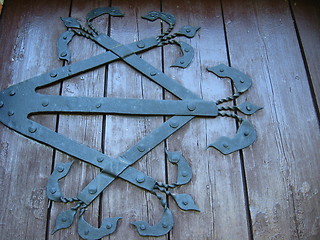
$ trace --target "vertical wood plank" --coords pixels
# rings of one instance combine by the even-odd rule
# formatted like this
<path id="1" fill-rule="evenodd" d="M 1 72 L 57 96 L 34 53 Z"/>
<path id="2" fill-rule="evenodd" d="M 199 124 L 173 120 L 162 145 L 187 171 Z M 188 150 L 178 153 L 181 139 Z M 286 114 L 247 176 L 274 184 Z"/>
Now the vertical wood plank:
<path id="1" fill-rule="evenodd" d="M 79 116 L 73 115 L 65 115 L 61 114 L 59 118 L 58 132 L 69 137 L 73 140 L 84 144 L 92 148 L 102 151 L 102 131 L 103 117 L 98 115 L 93 116 L 83 115 Z M 62 96 L 68 96 L 104 97 L 105 84 L 105 66 L 99 68 L 77 76 L 63 82 L 62 87 Z M 56 156 L 55 162 L 68 162 L 74 160 L 70 173 L 60 182 L 64 192 L 67 197 L 76 197 L 81 190 L 96 176 L 99 171 L 96 167 L 87 164 L 65 154 L 58 152 Z M 71 63 L 86 59 L 106 51 L 90 40 L 79 36 L 75 36 L 70 44 L 71 58 Z M 83 26 L 87 26 L 85 20 L 88 12 L 95 8 L 108 6 L 109 2 L 92 1 L 88 2 L 78 1 L 72 1 L 71 17 L 76 18 Z M 95 227 L 99 227 L 99 197 L 88 207 L 84 217 L 87 222 Z M 79 239 L 77 232 L 77 220 L 72 227 L 59 231 L 50 237 L 50 239 Z M 54 228 L 56 216 L 61 212 L 67 210 L 76 204 L 69 204 L 53 203 L 51 213 L 50 230 Z M 105 31 L 108 27 L 108 15 L 101 17 L 93 22 L 99 31 Z"/>
<path id="2" fill-rule="evenodd" d="M 122 217 L 118 229 L 114 234 L 110 235 L 110 239 L 124 240 L 129 238 L 134 239 L 145 239 L 145 237 L 140 237 L 131 222 L 141 220 L 154 224 L 160 220 L 163 210 L 159 202 L 156 197 L 122 180 L 118 179 L 110 185 L 104 193 L 102 201 L 102 209 L 103 217 Z M 110 36 L 117 41 L 123 44 L 127 44 L 160 34 L 160 22 L 149 22 L 140 17 L 153 10 L 160 11 L 160 3 L 158 0 L 148 1 L 137 1 L 119 0 L 112 1 L 112 5 L 119 7 L 125 15 L 123 18 L 111 18 L 111 23 Z M 163 121 L 163 117 L 133 117 L 107 116 L 106 121 L 105 150 L 106 154 L 115 157 L 126 151 L 141 139 L 159 126 Z M 121 61 L 118 61 L 109 65 L 108 74 L 107 97 L 150 99 L 162 99 L 162 90 L 161 88 Z M 138 169 L 160 181 L 165 182 L 165 176 L 164 145 L 161 144 L 133 166 Z M 141 57 L 148 62 L 159 69 L 162 68 L 161 49 L 157 48 L 142 54 Z M 167 236 L 156 238 L 147 238 L 150 239 L 167 239 Z"/>
<path id="3" fill-rule="evenodd" d="M 308 0 L 308 1 L 298 1 L 292 1 L 292 7 L 298 30 L 306 60 L 312 84 L 313 90 L 313 94 L 315 94 L 317 104 L 319 109 L 320 103 L 320 70 L 319 66 L 320 58 L 320 11 L 320 5 L 319 1 Z"/>
<path id="4" fill-rule="evenodd" d="M 176 193 L 187 193 L 192 195 L 200 209 L 200 213 L 190 211 L 186 212 L 179 210 L 174 201 L 170 201 L 170 208 L 174 210 L 175 224 L 171 239 L 248 239 L 248 234 L 240 162 L 238 153 L 226 156 L 211 148 L 206 147 L 222 136 L 231 136 L 235 134 L 235 122 L 231 119 L 222 118 L 210 119 L 196 118 L 167 140 L 168 150 L 182 152 L 191 165 L 194 174 L 191 182 L 175 190 Z M 164 55 L 165 72 L 181 84 L 197 94 L 203 99 L 214 101 L 232 95 L 231 86 L 228 80 L 216 78 L 212 73 L 207 72 L 206 68 L 215 66 L 222 63 L 228 64 L 220 1 L 177 1 L 163 2 L 163 11 L 173 13 L 177 19 L 176 31 L 184 25 L 198 26 L 202 27 L 193 39 L 180 38 L 194 48 L 195 56 L 191 65 L 186 69 L 170 68 L 180 53 L 176 46 L 164 46 Z M 168 165 L 169 173 L 168 178 L 172 183 L 175 179 L 175 167 Z M 166 94 L 166 99 L 171 99 L 170 94 Z"/>
<path id="5" fill-rule="evenodd" d="M 251 147 L 244 150 L 244 156 L 247 179 L 254 238 L 259 239 L 319 239 L 319 183 L 319 172 L 320 168 L 319 157 L 319 148 L 320 140 L 318 120 L 314 110 L 308 82 L 288 3 L 284 1 L 246 1 L 224 0 L 223 4 L 231 62 L 232 66 L 243 71 L 253 78 L 254 84 L 245 98 L 265 108 L 250 119 L 259 133 L 258 141 Z"/>
<path id="6" fill-rule="evenodd" d="M 2 196 L 0 203 L 1 212 L 0 217 L 0 236 L 4 239 L 45 239 L 46 235 L 47 213 L 47 203 L 45 189 L 47 178 L 51 173 L 52 149 L 28 139 L 1 125 L 0 130 L 0 189 Z M 7 1 L 1 15 L 0 30 L 1 34 L 0 41 L 0 72 L 1 76 L 0 89 L 2 90 L 9 86 L 46 72 L 61 65 L 57 57 L 56 40 L 63 28 L 59 23 L 59 17 L 69 13 L 69 1 L 60 2 L 52 1 Z M 54 128 L 56 124 L 56 116 L 32 118 L 46 126 Z M 52 87 L 43 91 L 50 94 L 58 93 L 58 88 Z M 7 114 L 2 112 L 0 114 Z"/>

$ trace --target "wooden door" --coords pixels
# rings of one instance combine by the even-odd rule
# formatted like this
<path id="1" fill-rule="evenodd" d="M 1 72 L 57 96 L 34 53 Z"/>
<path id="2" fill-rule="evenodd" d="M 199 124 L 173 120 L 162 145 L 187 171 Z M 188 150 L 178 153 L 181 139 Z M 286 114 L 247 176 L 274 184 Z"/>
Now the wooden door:
<path id="1" fill-rule="evenodd" d="M 154 224 L 161 218 L 162 208 L 156 197 L 120 179 L 111 184 L 89 207 L 85 217 L 88 222 L 97 227 L 105 217 L 123 217 L 116 232 L 103 239 L 220 239 L 320 239 L 320 160 L 319 110 L 320 8 L 318 1 L 239 1 L 233 0 L 211 1 L 163 1 L 159 0 L 67 1 L 27 1 L 11 0 L 5 2 L 0 19 L 0 90 L 66 64 L 58 59 L 56 45 L 58 36 L 66 30 L 59 17 L 71 16 L 84 23 L 87 11 L 104 6 L 118 6 L 125 15 L 122 19 L 104 16 L 95 21 L 99 29 L 121 43 L 126 44 L 160 34 L 167 26 L 159 21 L 149 22 L 139 17 L 152 10 L 173 13 L 177 20 L 175 31 L 184 25 L 200 26 L 201 28 L 194 38 L 186 40 L 195 50 L 195 56 L 191 65 L 186 70 L 170 67 L 180 54 L 177 46 L 164 46 L 142 53 L 141 57 L 205 100 L 213 101 L 233 94 L 229 80 L 219 78 L 205 69 L 222 63 L 236 68 L 253 78 L 253 85 L 248 92 L 238 99 L 237 103 L 248 101 L 265 108 L 248 118 L 258 132 L 258 139 L 252 146 L 226 156 L 207 146 L 221 136 L 233 136 L 238 126 L 232 118 L 196 118 L 158 146 L 133 166 L 162 182 L 172 182 L 176 177 L 176 168 L 166 161 L 165 150 L 182 152 L 191 165 L 194 177 L 190 183 L 175 190 L 176 193 L 187 193 L 193 196 L 201 212 L 181 211 L 171 199 L 169 204 L 174 214 L 175 224 L 170 234 L 157 238 L 140 237 L 130 222 L 140 220 Z M 69 174 L 61 183 L 66 196 L 74 196 L 99 173 L 98 169 L 51 148 L 20 135 L 0 124 L 0 188 L 2 197 L 0 203 L 0 239 L 79 239 L 75 225 L 51 235 L 57 214 L 70 206 L 49 202 L 45 192 L 47 180 L 56 163 L 76 160 Z M 111 115 L 48 115 L 31 116 L 33 120 L 76 141 L 114 157 L 122 153 L 165 121 L 164 117 L 134 117 Z M 121 61 L 117 61 L 75 77 L 56 85 L 41 89 L 41 93 L 67 96 L 120 97 L 146 99 L 177 99 Z M 87 39 L 76 38 L 70 44 L 72 63 L 106 51 Z"/>

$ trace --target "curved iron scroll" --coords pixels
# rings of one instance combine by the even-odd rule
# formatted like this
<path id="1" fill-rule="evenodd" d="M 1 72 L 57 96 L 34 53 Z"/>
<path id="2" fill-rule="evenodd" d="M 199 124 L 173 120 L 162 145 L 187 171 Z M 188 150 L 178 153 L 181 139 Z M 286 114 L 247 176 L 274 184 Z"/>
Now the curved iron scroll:
<path id="1" fill-rule="evenodd" d="M 50 200 L 59 202 L 76 204 L 72 208 L 59 214 L 53 232 L 71 226 L 78 214 L 78 233 L 84 239 L 98 239 L 114 232 L 119 218 L 104 219 L 100 228 L 92 227 L 84 218 L 85 209 L 95 198 L 118 177 L 149 192 L 157 197 L 164 209 L 164 213 L 159 223 L 152 226 L 143 221 L 133 222 L 141 236 L 160 236 L 166 234 L 172 229 L 174 224 L 173 215 L 167 204 L 167 198 L 172 197 L 180 208 L 186 210 L 200 211 L 191 195 L 185 193 L 181 194 L 172 193 L 172 189 L 190 182 L 192 175 L 192 170 L 186 158 L 179 152 L 166 152 L 169 162 L 176 165 L 178 170 L 177 179 L 175 183 L 162 183 L 131 166 L 159 144 L 177 131 L 195 117 L 232 117 L 240 122 L 240 128 L 234 138 L 222 137 L 209 146 L 217 149 L 224 154 L 228 154 L 251 145 L 256 139 L 256 132 L 251 123 L 235 113 L 237 110 L 249 116 L 261 108 L 248 102 L 235 106 L 226 106 L 220 104 L 232 101 L 250 88 L 252 80 L 243 73 L 225 65 L 219 65 L 207 69 L 220 77 L 225 77 L 231 79 L 237 91 L 231 96 L 215 101 L 205 101 L 156 68 L 136 55 L 149 49 L 170 44 L 179 44 L 184 56 L 178 58 L 173 66 L 184 68 L 190 64 L 193 57 L 194 49 L 188 44 L 174 39 L 178 37 L 194 37 L 200 27 L 184 26 L 177 33 L 172 33 L 176 20 L 172 14 L 153 11 L 142 17 L 150 22 L 160 19 L 169 25 L 169 29 L 160 35 L 126 45 L 121 44 L 103 33 L 99 33 L 93 25 L 93 20 L 106 13 L 116 17 L 124 16 L 118 8 L 109 7 L 91 10 L 87 16 L 87 24 L 89 28 L 84 27 L 75 19 L 70 17 L 61 19 L 69 31 L 64 32 L 58 40 L 58 46 L 59 58 L 69 62 L 71 58 L 71 53 L 68 48 L 69 42 L 76 36 L 85 37 L 105 48 L 106 52 L 88 59 L 58 68 L 10 87 L 0 92 L 0 121 L 8 127 L 30 138 L 45 144 L 99 168 L 102 172 L 95 178 L 75 197 L 64 197 L 60 189 L 58 181 L 67 175 L 72 163 L 59 163 L 49 178 L 47 186 L 47 195 Z M 98 151 L 73 141 L 27 118 L 30 113 L 49 113 L 53 112 L 140 115 L 152 115 L 171 116 L 171 118 L 118 157 L 112 158 Z M 37 88 L 61 81 L 81 73 L 112 62 L 117 60 L 121 60 L 180 99 L 175 101 L 165 100 L 151 100 L 50 96 L 37 93 Z"/>

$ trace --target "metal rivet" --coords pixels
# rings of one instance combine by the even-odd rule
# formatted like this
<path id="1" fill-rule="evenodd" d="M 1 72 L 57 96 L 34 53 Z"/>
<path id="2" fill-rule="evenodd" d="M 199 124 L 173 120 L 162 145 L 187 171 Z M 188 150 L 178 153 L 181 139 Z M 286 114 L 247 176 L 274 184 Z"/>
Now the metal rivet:
<path id="1" fill-rule="evenodd" d="M 186 52 L 188 52 L 191 51 L 187 48 L 183 50 Z"/>
<path id="2" fill-rule="evenodd" d="M 139 150 L 137 151 L 144 152 L 145 150 L 145 145 L 141 144 L 139 145 L 138 145 L 137 149 Z"/>
<path id="3" fill-rule="evenodd" d="M 184 61 L 180 61 L 181 65 L 182 64 L 186 63 Z"/>
<path id="4" fill-rule="evenodd" d="M 50 77 L 54 78 L 55 77 L 57 76 L 57 73 L 53 72 L 51 74 L 50 72 Z"/>
<path id="5" fill-rule="evenodd" d="M 167 228 L 168 226 L 168 224 L 167 223 L 163 223 L 162 226 L 163 228 Z"/>
<path id="6" fill-rule="evenodd" d="M 139 41 L 138 43 L 137 41 L 137 46 L 140 48 L 144 48 L 145 47 L 145 43 L 143 41 Z"/>
<path id="7" fill-rule="evenodd" d="M 138 183 L 143 183 L 145 180 L 145 178 L 143 177 L 137 177 L 136 180 Z"/>
<path id="8" fill-rule="evenodd" d="M 112 228 L 112 224 L 107 224 L 106 227 L 108 229 Z"/>
<path id="9" fill-rule="evenodd" d="M 187 34 L 188 33 L 191 31 L 188 27 L 186 30 Z"/>
<path id="10" fill-rule="evenodd" d="M 63 39 L 66 40 L 67 38 L 67 36 L 63 36 Z"/>
<path id="11" fill-rule="evenodd" d="M 13 111 L 9 111 L 8 114 L 8 116 L 13 116 L 14 114 L 14 112 Z"/>
<path id="12" fill-rule="evenodd" d="M 179 126 L 179 123 L 175 121 L 172 121 L 172 123 L 171 121 L 169 125 L 171 126 L 169 127 L 176 128 Z"/>
<path id="13" fill-rule="evenodd" d="M 67 218 L 66 217 L 62 217 L 61 221 L 64 222 L 68 221 L 67 220 Z"/>
<path id="14" fill-rule="evenodd" d="M 152 76 L 154 76 L 158 73 L 154 72 L 151 72 L 150 75 Z"/>
<path id="15" fill-rule="evenodd" d="M 182 205 L 188 205 L 188 202 L 186 201 L 181 202 L 184 204 Z"/>
<path id="16" fill-rule="evenodd" d="M 141 230 L 145 230 L 146 228 L 146 226 L 142 224 L 140 227 Z"/>
<path id="17" fill-rule="evenodd" d="M 56 192 L 56 188 L 53 187 L 49 190 L 51 194 L 57 193 Z"/>
<path id="18" fill-rule="evenodd" d="M 185 171 L 183 171 L 182 174 L 183 177 L 187 177 L 188 175 L 189 174 Z"/>
<path id="19" fill-rule="evenodd" d="M 96 105 L 96 108 L 100 108 L 102 105 L 103 104 L 99 103 Z"/>
<path id="20" fill-rule="evenodd" d="M 90 187 L 88 190 L 89 193 L 91 194 L 95 194 L 97 192 L 97 188 L 95 187 Z"/>
<path id="21" fill-rule="evenodd" d="M 84 235 L 88 235 L 90 231 L 88 230 L 87 229 L 84 233 Z"/>
<path id="22" fill-rule="evenodd" d="M 174 156 L 171 160 L 172 163 L 178 163 L 180 160 L 181 159 L 177 156 Z"/>
<path id="23" fill-rule="evenodd" d="M 117 10 L 113 9 L 112 8 L 111 12 L 115 12 Z"/>
<path id="24" fill-rule="evenodd" d="M 244 132 L 244 136 L 248 136 L 249 134 L 249 132 Z"/>
<path id="25" fill-rule="evenodd" d="M 67 56 L 67 53 L 66 52 L 63 52 L 59 55 L 63 57 Z"/>
<path id="26" fill-rule="evenodd" d="M 37 128 L 35 127 L 29 127 L 28 129 L 30 133 L 33 133 L 37 131 Z"/>
<path id="27" fill-rule="evenodd" d="M 224 148 L 228 148 L 229 147 L 228 144 L 224 143 L 223 146 Z"/>
<path id="28" fill-rule="evenodd" d="M 247 111 L 251 111 L 251 107 L 250 106 L 246 106 Z"/>
<path id="29" fill-rule="evenodd" d="M 190 111 L 194 111 L 196 108 L 197 107 L 193 104 L 189 104 L 188 106 L 187 104 L 187 107 Z"/>
<path id="30" fill-rule="evenodd" d="M 223 72 L 224 72 L 224 69 L 221 69 L 218 71 Z"/>
<path id="31" fill-rule="evenodd" d="M 64 171 L 64 167 L 62 166 L 58 166 L 57 169 L 58 172 L 63 172 Z"/>
<path id="32" fill-rule="evenodd" d="M 49 102 L 47 101 L 43 101 L 42 104 L 43 107 L 47 107 L 49 104 Z"/>
<path id="33" fill-rule="evenodd" d="M 241 78 L 240 83 L 243 83 L 246 82 L 242 79 Z"/>
<path id="34" fill-rule="evenodd" d="M 97 159 L 98 162 L 103 162 L 104 160 L 104 158 L 102 157 L 100 157 L 98 158 Z"/>
<path id="35" fill-rule="evenodd" d="M 4 105 L 4 102 L 2 101 L 0 101 L 0 107 L 1 109 Z"/>
<path id="36" fill-rule="evenodd" d="M 10 96 L 13 96 L 17 93 L 13 90 L 11 90 L 9 93 Z"/>

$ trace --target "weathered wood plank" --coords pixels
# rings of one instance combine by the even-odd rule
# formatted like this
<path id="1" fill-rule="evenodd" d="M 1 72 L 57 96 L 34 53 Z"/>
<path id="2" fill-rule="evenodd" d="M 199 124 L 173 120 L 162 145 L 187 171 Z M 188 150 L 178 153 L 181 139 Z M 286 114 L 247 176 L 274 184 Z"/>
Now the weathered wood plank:
<path id="1" fill-rule="evenodd" d="M 116 232 L 111 235 L 110 239 L 124 240 L 129 238 L 136 239 L 145 239 L 145 237 L 140 237 L 131 222 L 141 220 L 154 224 L 159 220 L 163 212 L 162 208 L 156 197 L 128 183 L 118 179 L 110 185 L 104 193 L 102 201 L 102 209 L 103 217 L 123 217 Z M 118 6 L 125 15 L 123 18 L 111 18 L 111 23 L 110 36 L 117 41 L 123 44 L 127 44 L 160 34 L 161 26 L 159 22 L 149 22 L 140 17 L 153 10 L 160 11 L 160 3 L 158 0 L 150 1 L 138 1 L 118 0 L 112 2 L 112 6 Z M 163 117 L 134 117 L 106 116 L 105 152 L 109 155 L 114 157 L 123 153 L 135 144 L 141 139 L 159 126 L 163 121 Z M 146 99 L 162 99 L 162 90 L 161 88 L 121 61 L 118 61 L 109 65 L 108 74 L 107 97 L 133 98 Z M 165 182 L 165 176 L 164 145 L 161 144 L 133 166 L 138 169 L 160 181 Z M 162 67 L 161 49 L 157 48 L 142 54 L 141 57 L 159 69 Z M 150 239 L 167 239 L 167 236 L 156 238 L 147 238 Z"/>
<path id="2" fill-rule="evenodd" d="M 231 63 L 235 67 L 245 72 L 253 78 L 254 84 L 245 98 L 265 108 L 250 119 L 259 133 L 258 141 L 251 147 L 243 151 L 246 171 L 254 239 L 319 239 L 320 234 L 319 227 L 320 205 L 318 191 L 320 187 L 319 174 L 320 170 L 319 157 L 319 148 L 320 140 L 318 120 L 314 110 L 307 77 L 289 7 L 286 1 L 245 1 L 225 0 L 223 3 Z"/>
<path id="3" fill-rule="evenodd" d="M 80 116 L 70 115 L 61 115 L 59 116 L 58 132 L 74 140 L 82 143 L 92 148 L 102 151 L 102 146 L 103 116 L 92 116 L 84 115 Z M 103 97 L 105 85 L 105 66 L 77 76 L 63 82 L 62 87 L 62 95 L 69 96 Z M 74 160 L 71 170 L 67 177 L 61 181 L 65 195 L 69 197 L 76 197 L 81 190 L 97 175 L 99 169 L 64 154 L 58 152 L 56 156 L 55 162 L 68 162 Z M 106 51 L 90 40 L 82 37 L 75 36 L 70 44 L 71 58 L 71 63 L 86 59 Z M 93 9 L 99 7 L 104 7 L 110 5 L 106 2 L 90 1 L 91 2 L 76 1 L 72 1 L 71 16 L 79 20 L 85 26 L 85 21 L 87 13 Z M 84 216 L 86 221 L 96 227 L 99 225 L 99 197 L 88 207 L 88 211 Z M 50 239 L 79 239 L 77 232 L 77 220 L 72 227 L 60 231 L 51 236 Z M 76 204 L 70 204 L 64 205 L 60 203 L 54 203 L 51 210 L 50 227 L 51 231 L 54 228 L 56 216 L 61 212 L 68 209 Z M 100 17 L 92 23 L 101 31 L 105 31 L 108 27 L 108 15 Z"/>
<path id="4" fill-rule="evenodd" d="M 0 186 L 2 197 L 0 203 L 1 208 L 0 221 L 0 234 L 2 239 L 45 239 L 46 235 L 47 203 L 45 189 L 47 178 L 51 173 L 52 149 L 44 146 L 15 133 L 1 124 L 0 129 L 0 180 Z M 43 73 L 61 65 L 57 58 L 56 49 L 56 40 L 63 27 L 59 23 L 59 17 L 69 13 L 69 1 L 60 2 L 50 1 L 7 1 L 1 15 L 0 30 L 1 34 L 0 41 L 0 71 L 1 75 L 0 88 L 2 90 L 9 86 Z M 49 127 L 54 128 L 56 124 L 55 116 L 39 117 L 33 119 Z M 45 90 L 44 92 L 53 94 L 59 92 L 57 87 L 53 87 Z"/>
<path id="5" fill-rule="evenodd" d="M 221 136 L 232 136 L 235 132 L 235 124 L 233 119 L 222 118 L 210 119 L 197 119 L 193 120 L 167 140 L 168 150 L 182 152 L 191 165 L 194 174 L 192 182 L 174 191 L 178 193 L 188 193 L 192 195 L 202 212 L 182 212 L 172 200 L 169 207 L 174 210 L 176 224 L 171 235 L 171 239 L 248 239 L 248 234 L 240 162 L 238 153 L 224 156 L 213 148 L 206 149 L 208 145 L 216 140 Z M 176 46 L 164 46 L 164 54 L 165 72 L 187 88 L 191 90 L 206 100 L 215 100 L 232 95 L 230 81 L 223 79 L 219 79 L 205 69 L 222 63 L 228 64 L 221 9 L 219 1 L 206 1 L 198 2 L 180 1 L 163 2 L 163 12 L 172 12 L 177 18 L 176 32 L 184 25 L 200 26 L 201 28 L 195 37 L 191 40 L 180 38 L 190 44 L 195 49 L 195 57 L 191 65 L 186 69 L 170 68 L 180 53 Z M 168 180 L 172 182 L 175 178 L 175 170 L 173 166 L 168 166 L 169 170 Z M 166 98 L 171 98 L 170 94 L 166 94 Z"/>
<path id="6" fill-rule="evenodd" d="M 319 109 L 320 103 L 320 67 L 319 69 L 320 56 L 320 5 L 319 1 L 310 0 L 304 1 L 297 0 L 292 2 L 292 7 L 294 14 L 298 30 L 306 60 L 311 79 L 313 90 L 313 94 L 315 94 L 317 104 Z"/>

